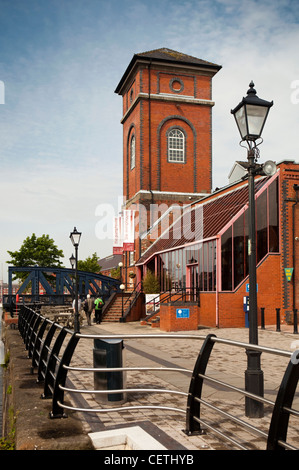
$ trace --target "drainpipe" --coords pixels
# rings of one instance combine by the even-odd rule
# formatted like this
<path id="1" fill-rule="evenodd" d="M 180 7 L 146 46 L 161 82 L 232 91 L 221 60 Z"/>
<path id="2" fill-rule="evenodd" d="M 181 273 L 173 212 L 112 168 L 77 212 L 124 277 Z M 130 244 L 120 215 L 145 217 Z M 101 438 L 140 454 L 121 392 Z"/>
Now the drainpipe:
<path id="1" fill-rule="evenodd" d="M 293 312 L 296 307 L 296 300 L 295 277 L 296 257 L 296 252 L 295 243 L 297 239 L 296 237 L 295 239 L 295 208 L 299 201 L 298 202 L 298 197 L 299 185 L 296 184 L 295 183 L 293 187 L 296 193 L 296 198 L 295 202 L 292 207 L 293 225 Z"/>
<path id="2" fill-rule="evenodd" d="M 148 90 L 149 108 L 149 190 L 151 191 L 151 166 L 151 65 L 152 61 L 150 59 L 150 63 L 148 67 L 148 71 L 149 75 L 148 80 L 149 92 Z"/>
<path id="3" fill-rule="evenodd" d="M 150 221 L 150 228 L 153 224 L 153 221 L 152 206 L 154 202 L 154 198 L 152 190 L 152 185 L 151 170 L 152 168 L 151 163 L 151 143 L 152 145 L 151 138 L 151 68 L 152 62 L 151 59 L 148 68 L 149 77 L 148 78 L 148 85 L 149 89 L 148 92 L 149 112 L 149 129 L 148 127 L 149 133 L 148 137 L 149 139 L 149 144 L 148 148 L 149 156 L 149 190 L 151 194 Z"/>
<path id="4" fill-rule="evenodd" d="M 221 236 L 217 234 L 216 243 L 216 326 L 218 329 L 219 325 L 219 293 L 221 285 Z"/>

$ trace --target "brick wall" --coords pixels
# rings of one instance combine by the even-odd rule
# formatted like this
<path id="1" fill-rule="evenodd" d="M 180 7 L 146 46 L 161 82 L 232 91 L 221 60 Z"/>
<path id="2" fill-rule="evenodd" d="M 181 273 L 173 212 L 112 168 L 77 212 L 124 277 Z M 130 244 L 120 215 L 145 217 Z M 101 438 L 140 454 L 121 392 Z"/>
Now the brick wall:
<path id="1" fill-rule="evenodd" d="M 162 68 L 151 70 L 150 78 L 148 69 L 139 68 L 131 85 L 123 97 L 123 144 L 124 166 L 124 194 L 128 200 L 141 189 L 151 190 L 181 192 L 210 192 L 212 183 L 211 172 L 212 168 L 211 155 L 211 106 L 194 100 L 210 100 L 211 90 L 211 77 L 188 71 L 178 73 L 175 69 L 170 73 Z M 167 131 L 173 127 L 178 127 L 184 132 L 186 145 L 186 163 L 171 163 L 167 161 Z M 129 164 L 129 142 L 133 131 L 136 137 L 136 167 L 131 170 Z M 148 100 L 149 82 L 152 95 Z M 177 102 L 179 96 L 185 97 Z"/>
<path id="2" fill-rule="evenodd" d="M 184 303 L 178 303 L 173 304 L 169 303 L 160 304 L 160 329 L 167 332 L 174 331 L 181 331 L 196 330 L 198 326 L 198 308 L 196 304 Z M 176 312 L 179 308 L 189 309 L 189 318 L 178 318 Z"/>

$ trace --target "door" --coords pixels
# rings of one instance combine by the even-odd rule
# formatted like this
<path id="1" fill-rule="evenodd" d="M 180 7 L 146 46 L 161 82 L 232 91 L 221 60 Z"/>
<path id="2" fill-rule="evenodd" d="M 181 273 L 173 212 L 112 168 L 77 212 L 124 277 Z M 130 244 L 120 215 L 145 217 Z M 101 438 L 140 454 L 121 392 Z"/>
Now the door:
<path id="1" fill-rule="evenodd" d="M 187 265 L 187 270 L 186 274 L 187 280 L 187 284 L 186 291 L 189 296 L 189 300 L 192 301 L 197 301 L 198 294 L 199 288 L 198 267 L 198 264 L 194 264 L 192 265 Z"/>

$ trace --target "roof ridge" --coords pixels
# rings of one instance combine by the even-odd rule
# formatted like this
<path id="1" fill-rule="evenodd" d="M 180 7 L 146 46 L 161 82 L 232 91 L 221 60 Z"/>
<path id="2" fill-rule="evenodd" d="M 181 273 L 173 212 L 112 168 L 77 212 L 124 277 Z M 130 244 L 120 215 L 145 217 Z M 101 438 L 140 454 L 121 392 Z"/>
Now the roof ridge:
<path id="1" fill-rule="evenodd" d="M 162 48 L 155 49 L 135 54 L 137 56 L 144 56 L 151 55 L 155 53 L 159 54 L 160 53 L 171 56 L 172 57 L 176 60 L 192 59 L 192 60 L 207 64 L 216 66 L 217 64 L 205 60 L 200 58 L 171 49 L 166 47 L 162 47 Z"/>

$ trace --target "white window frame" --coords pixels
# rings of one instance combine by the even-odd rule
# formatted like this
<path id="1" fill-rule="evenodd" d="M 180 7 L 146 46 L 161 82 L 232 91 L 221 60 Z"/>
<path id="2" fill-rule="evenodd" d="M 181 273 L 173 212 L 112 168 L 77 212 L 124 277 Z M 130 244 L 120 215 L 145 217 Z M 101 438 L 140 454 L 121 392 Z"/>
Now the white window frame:
<path id="1" fill-rule="evenodd" d="M 167 138 L 168 144 L 168 162 L 175 163 L 185 163 L 185 136 L 183 130 L 176 128 L 174 128 L 169 131 Z"/>
<path id="2" fill-rule="evenodd" d="M 135 135 L 132 135 L 130 142 L 130 168 L 131 170 L 135 168 L 136 160 L 136 142 Z"/>

